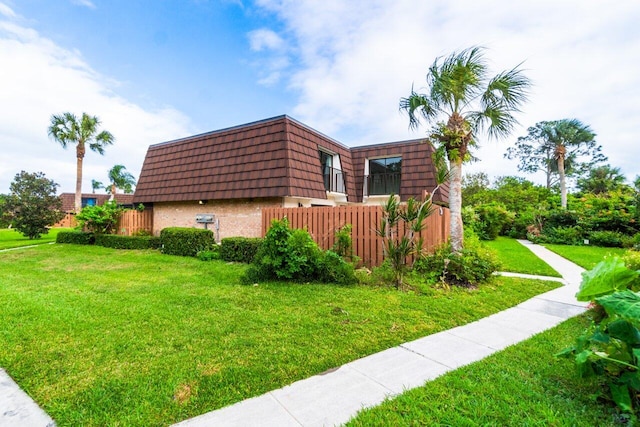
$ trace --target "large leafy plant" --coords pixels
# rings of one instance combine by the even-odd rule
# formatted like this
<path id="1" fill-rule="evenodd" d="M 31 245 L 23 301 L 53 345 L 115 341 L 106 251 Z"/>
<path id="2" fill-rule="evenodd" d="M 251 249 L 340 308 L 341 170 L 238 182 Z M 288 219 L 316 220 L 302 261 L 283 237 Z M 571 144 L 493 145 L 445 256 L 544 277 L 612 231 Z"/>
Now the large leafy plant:
<path id="1" fill-rule="evenodd" d="M 394 285 L 398 288 L 402 287 L 405 274 L 409 267 L 408 262 L 410 256 L 422 254 L 423 240 L 419 233 L 424 229 L 424 220 L 434 211 L 431 198 L 421 203 L 412 198 L 408 199 L 405 204 L 401 204 L 395 195 L 391 195 L 383 208 L 383 216 L 379 228 L 375 231 L 383 240 L 383 250 L 385 259 L 389 264 L 394 273 Z"/>
<path id="2" fill-rule="evenodd" d="M 579 301 L 591 301 L 598 307 L 604 310 L 604 316 L 596 321 L 579 336 L 573 346 L 564 350 L 560 355 L 574 357 L 579 374 L 584 377 L 597 376 L 602 378 L 603 386 L 609 392 L 608 396 L 622 410 L 636 416 L 640 405 L 640 292 L 634 292 L 634 286 L 639 273 L 626 267 L 621 259 L 616 257 L 603 261 L 590 271 L 583 273 L 583 281 L 576 296 Z"/>
<path id="3" fill-rule="evenodd" d="M 84 207 L 81 212 L 76 215 L 76 219 L 78 223 L 78 228 L 98 234 L 111 234 L 117 231 L 116 228 L 118 221 L 124 209 L 118 206 L 116 202 L 110 201 L 112 202 L 107 202 L 102 205 L 88 206 Z"/>

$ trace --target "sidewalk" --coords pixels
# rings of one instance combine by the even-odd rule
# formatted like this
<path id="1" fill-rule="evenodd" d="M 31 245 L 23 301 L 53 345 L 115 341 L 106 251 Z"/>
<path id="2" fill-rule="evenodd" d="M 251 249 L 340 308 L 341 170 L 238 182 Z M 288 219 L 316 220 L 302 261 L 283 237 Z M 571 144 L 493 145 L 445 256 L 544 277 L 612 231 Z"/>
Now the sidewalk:
<path id="1" fill-rule="evenodd" d="M 386 399 L 409 389 L 421 386 L 426 382 L 459 367 L 482 359 L 489 355 L 526 339 L 585 311 L 587 303 L 577 302 L 574 296 L 578 289 L 583 269 L 543 247 L 521 240 L 520 242 L 562 275 L 565 286 L 537 296 L 514 307 L 469 324 L 422 338 L 349 363 L 333 370 L 299 381 L 285 387 L 179 423 L 173 427 L 234 426 L 328 426 L 339 425 L 347 421 L 361 409 L 379 404 Z"/>
<path id="2" fill-rule="evenodd" d="M 242 402 L 178 423 L 173 427 L 240 426 L 329 426 L 343 424 L 363 408 L 374 406 L 406 390 L 424 385 L 424 383 L 459 367 L 482 359 L 489 355 L 528 338 L 586 310 L 586 303 L 577 302 L 574 296 L 578 289 L 583 269 L 543 247 L 524 241 L 519 241 L 562 275 L 565 286 L 537 296 L 514 307 L 469 324 L 422 338 L 349 363 L 337 368 Z M 18 426 L 53 427 L 56 423 L 0 368 L 0 427 Z M 558 280 L 554 278 L 524 275 L 525 277 Z"/>

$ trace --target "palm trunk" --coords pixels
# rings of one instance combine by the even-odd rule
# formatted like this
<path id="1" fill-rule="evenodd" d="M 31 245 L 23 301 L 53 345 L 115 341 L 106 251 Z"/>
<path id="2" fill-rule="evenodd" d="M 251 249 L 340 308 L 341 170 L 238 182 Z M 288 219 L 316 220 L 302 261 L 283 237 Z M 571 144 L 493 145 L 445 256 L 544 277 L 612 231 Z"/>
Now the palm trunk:
<path id="1" fill-rule="evenodd" d="M 564 162 L 564 156 L 558 156 L 558 171 L 560 184 L 561 202 L 561 209 L 567 209 L 567 195 L 566 182 Z"/>
<path id="2" fill-rule="evenodd" d="M 80 212 L 82 208 L 82 176 L 83 158 L 78 156 L 77 159 L 77 174 L 75 194 L 75 201 L 74 205 L 76 213 Z"/>
<path id="3" fill-rule="evenodd" d="M 463 232 L 463 225 L 461 212 L 462 206 L 462 159 L 460 158 L 455 160 L 450 161 L 450 179 L 449 198 L 450 220 L 450 243 L 453 252 L 460 252 L 463 248 L 464 241 Z"/>

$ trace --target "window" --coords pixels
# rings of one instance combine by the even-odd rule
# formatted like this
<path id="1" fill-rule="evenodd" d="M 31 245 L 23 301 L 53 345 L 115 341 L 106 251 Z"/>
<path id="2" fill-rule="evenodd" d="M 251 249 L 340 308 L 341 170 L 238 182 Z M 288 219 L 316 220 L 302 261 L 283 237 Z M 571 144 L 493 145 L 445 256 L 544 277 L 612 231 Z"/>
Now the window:
<path id="1" fill-rule="evenodd" d="M 97 202 L 97 199 L 95 198 L 87 198 L 83 197 L 81 200 L 81 205 L 82 207 L 91 206 L 96 206 Z"/>
<path id="2" fill-rule="evenodd" d="M 369 159 L 368 195 L 380 195 L 399 194 L 400 188 L 401 166 L 402 161 L 400 157 L 388 157 L 390 158 Z"/>
<path id="3" fill-rule="evenodd" d="M 325 190 L 332 192 L 345 193 L 344 178 L 343 172 L 340 169 L 339 157 L 321 150 L 319 152 Z M 335 160 L 335 166 L 333 165 Z"/>

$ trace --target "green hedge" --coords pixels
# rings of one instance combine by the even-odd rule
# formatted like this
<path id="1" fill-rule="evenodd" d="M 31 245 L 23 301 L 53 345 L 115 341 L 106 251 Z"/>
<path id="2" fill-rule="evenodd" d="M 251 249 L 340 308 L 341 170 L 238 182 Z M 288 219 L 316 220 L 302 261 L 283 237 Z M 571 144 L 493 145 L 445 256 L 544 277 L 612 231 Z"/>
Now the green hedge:
<path id="1" fill-rule="evenodd" d="M 94 244 L 95 240 L 95 237 L 93 233 L 80 231 L 60 231 L 56 237 L 56 243 L 76 244 L 89 245 Z"/>
<path id="2" fill-rule="evenodd" d="M 221 240 L 220 253 L 220 258 L 225 261 L 236 262 L 251 263 L 263 242 L 263 238 L 232 237 L 234 238 L 225 238 Z"/>
<path id="3" fill-rule="evenodd" d="M 175 227 L 170 227 L 162 230 L 160 236 L 162 251 L 164 254 L 195 257 L 198 252 L 208 250 L 215 244 L 214 236 L 212 231 L 203 229 Z"/>
<path id="4" fill-rule="evenodd" d="M 95 236 L 95 244 L 101 246 L 118 249 L 156 249 L 160 248 L 160 238 L 151 236 L 129 236 L 106 234 Z"/>

